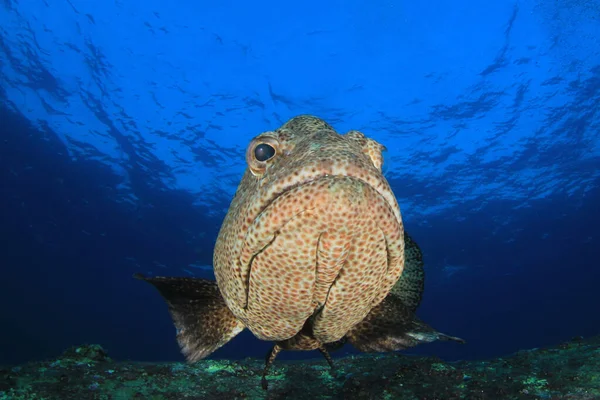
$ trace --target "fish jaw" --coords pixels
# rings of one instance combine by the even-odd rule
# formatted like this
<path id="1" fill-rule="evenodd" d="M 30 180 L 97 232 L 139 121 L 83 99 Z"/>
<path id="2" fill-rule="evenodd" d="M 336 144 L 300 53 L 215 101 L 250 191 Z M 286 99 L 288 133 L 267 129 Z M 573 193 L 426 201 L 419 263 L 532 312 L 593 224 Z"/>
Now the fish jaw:
<path id="1" fill-rule="evenodd" d="M 300 331 L 308 318 L 313 317 L 313 333 L 320 342 L 327 343 L 341 339 L 348 330 L 366 316 L 370 309 L 382 301 L 401 274 L 404 262 L 403 224 L 397 219 L 393 209 L 379 191 L 363 181 L 352 177 L 327 175 L 320 177 L 289 189 L 281 194 L 260 213 L 249 228 L 244 240 L 238 263 L 240 267 L 239 283 L 245 295 L 236 315 L 259 339 L 277 341 L 289 339 Z"/>

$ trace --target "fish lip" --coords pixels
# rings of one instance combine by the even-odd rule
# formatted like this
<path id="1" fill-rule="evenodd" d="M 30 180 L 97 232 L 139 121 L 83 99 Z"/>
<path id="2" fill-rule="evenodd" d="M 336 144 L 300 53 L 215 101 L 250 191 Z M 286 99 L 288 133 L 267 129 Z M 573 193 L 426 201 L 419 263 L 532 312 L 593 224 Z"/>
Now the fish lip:
<path id="1" fill-rule="evenodd" d="M 306 180 L 300 181 L 284 187 L 283 189 L 279 191 L 274 193 L 265 203 L 260 209 L 256 216 L 253 220 L 253 222 L 260 218 L 267 209 L 279 198 L 289 192 L 299 187 L 310 184 L 320 179 L 328 177 L 335 176 L 330 174 L 322 174 Z"/>
<path id="2" fill-rule="evenodd" d="M 363 179 L 356 174 L 352 173 L 337 173 L 317 172 L 319 173 L 309 174 L 307 178 L 291 184 L 272 194 L 259 210 L 259 211 L 253 219 L 253 222 L 261 216 L 280 196 L 284 195 L 288 192 L 297 188 L 314 182 L 320 179 L 328 177 L 349 178 L 359 181 L 375 190 L 397 214 L 396 215 L 396 219 L 401 223 L 402 221 L 398 204 L 390 186 L 385 177 L 379 173 L 379 181 L 374 174 L 367 174 L 371 181 Z M 381 188 L 373 183 L 382 183 Z"/>

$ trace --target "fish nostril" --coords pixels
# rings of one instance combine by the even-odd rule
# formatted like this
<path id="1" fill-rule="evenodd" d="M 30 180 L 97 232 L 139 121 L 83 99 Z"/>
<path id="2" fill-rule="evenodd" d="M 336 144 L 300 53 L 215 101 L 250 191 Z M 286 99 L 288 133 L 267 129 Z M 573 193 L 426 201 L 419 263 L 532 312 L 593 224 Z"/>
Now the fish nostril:
<path id="1" fill-rule="evenodd" d="M 382 163 L 381 170 L 382 175 L 383 175 L 388 178 L 388 173 L 390 170 L 390 158 L 391 158 L 387 149 L 383 149 L 381 152 Z"/>

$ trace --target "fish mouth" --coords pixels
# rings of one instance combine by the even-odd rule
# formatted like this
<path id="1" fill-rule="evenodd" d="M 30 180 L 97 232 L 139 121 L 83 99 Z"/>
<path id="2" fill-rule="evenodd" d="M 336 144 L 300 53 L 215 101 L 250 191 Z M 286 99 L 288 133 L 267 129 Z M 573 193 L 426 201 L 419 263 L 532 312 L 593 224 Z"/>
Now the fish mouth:
<path id="1" fill-rule="evenodd" d="M 239 262 L 244 296 L 242 305 L 248 319 L 247 325 L 257 337 L 267 340 L 282 340 L 292 336 L 317 309 L 325 304 L 330 290 L 337 280 L 352 245 L 361 251 L 361 246 L 373 246 L 378 249 L 381 275 L 378 279 L 385 280 L 384 287 L 391 287 L 401 272 L 403 252 L 398 252 L 396 242 L 403 232 L 402 224 L 394 197 L 385 180 L 378 179 L 369 181 L 369 175 L 353 176 L 346 174 L 316 174 L 281 187 L 272 193 L 249 227 L 242 246 Z M 294 325 L 289 332 L 280 330 L 270 331 L 263 321 L 251 321 L 258 315 L 268 315 L 273 319 Z M 333 250 L 338 251 L 327 261 L 322 255 Z M 396 279 L 386 277 L 391 268 Z M 383 227 L 376 226 L 378 219 L 383 221 Z"/>
<path id="2" fill-rule="evenodd" d="M 359 168 L 350 169 L 334 167 L 330 162 L 321 162 L 316 169 L 311 169 L 307 168 L 299 173 L 299 178 L 282 187 L 274 186 L 268 190 L 268 195 L 256 217 L 255 220 L 259 218 L 269 206 L 281 196 L 300 187 L 307 185 L 324 178 L 350 178 L 360 182 L 378 192 L 382 197 L 395 212 L 396 219 L 401 222 L 401 218 L 398 204 L 389 184 L 381 172 L 375 169 L 369 171 Z"/>
<path id="3" fill-rule="evenodd" d="M 279 199 L 293 192 L 309 186 L 323 179 L 350 179 L 368 187 L 375 191 L 385 200 L 387 204 L 394 212 L 396 220 L 402 225 L 402 221 L 398 204 L 389 184 L 385 178 L 377 171 L 371 171 L 368 173 L 362 170 L 358 171 L 344 172 L 335 171 L 330 165 L 329 168 L 325 168 L 325 172 L 319 171 L 306 174 L 303 178 L 292 182 L 282 187 L 269 189 L 269 194 L 253 221 L 252 226 L 256 226 L 259 221 L 264 218 L 266 211 Z M 318 205 L 314 204 L 306 205 L 299 200 L 296 206 L 289 215 L 280 217 L 283 221 L 277 230 L 278 232 L 282 226 L 302 213 L 313 209 Z M 252 233 L 250 229 L 246 234 L 245 240 L 247 243 Z M 307 200 L 306 195 L 300 197 L 306 202 Z"/>
<path id="4" fill-rule="evenodd" d="M 394 212 L 397 221 L 402 224 L 398 204 L 386 179 L 381 174 L 369 173 L 371 174 L 359 173 L 334 173 L 334 171 L 327 172 L 318 172 L 309 174 L 302 179 L 294 181 L 282 187 L 270 189 L 268 198 L 263 204 L 253 221 L 251 228 L 261 224 L 261 219 L 265 219 L 266 213 L 275 202 L 291 193 L 296 192 L 315 183 L 324 179 L 350 179 L 368 187 L 377 192 Z M 318 207 L 318 201 L 312 201 L 312 203 L 305 193 L 304 195 L 297 197 L 297 203 L 288 215 L 282 216 L 276 219 L 281 220 L 281 222 L 274 232 L 279 231 L 285 224 L 304 212 L 308 212 L 312 209 Z M 246 233 L 245 241 L 248 242 L 252 234 L 251 229 Z M 258 249 L 257 253 L 263 250 Z"/>

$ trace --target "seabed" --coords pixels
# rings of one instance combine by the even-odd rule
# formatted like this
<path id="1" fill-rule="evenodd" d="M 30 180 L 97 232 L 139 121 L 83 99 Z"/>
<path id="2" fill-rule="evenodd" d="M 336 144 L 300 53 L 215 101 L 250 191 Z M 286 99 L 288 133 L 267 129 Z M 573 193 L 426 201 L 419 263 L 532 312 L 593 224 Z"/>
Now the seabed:
<path id="1" fill-rule="evenodd" d="M 289 362 L 277 361 L 268 377 L 269 389 L 264 391 L 260 384 L 264 361 L 252 359 L 238 361 L 216 360 L 204 360 L 194 364 L 176 363 L 142 363 L 113 361 L 99 345 L 89 345 L 71 348 L 56 359 L 0 368 L 0 400 L 33 400 L 142 399 L 155 400 L 178 399 L 366 399 L 470 399 L 600 399 L 600 336 L 586 339 L 578 338 L 555 347 L 522 351 L 510 356 L 483 361 L 444 362 L 436 358 L 408 356 L 399 353 L 351 356 L 336 359 L 336 370 L 331 372 L 325 361 L 320 359 Z"/>

